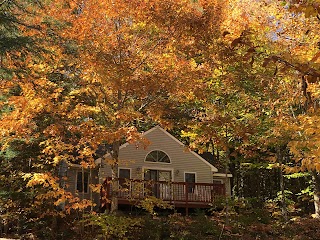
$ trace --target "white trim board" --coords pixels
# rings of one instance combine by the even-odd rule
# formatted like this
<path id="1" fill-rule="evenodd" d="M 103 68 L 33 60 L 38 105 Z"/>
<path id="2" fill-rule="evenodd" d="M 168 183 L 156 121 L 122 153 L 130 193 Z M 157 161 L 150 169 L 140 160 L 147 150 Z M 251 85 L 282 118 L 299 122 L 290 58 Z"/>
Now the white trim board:
<path id="1" fill-rule="evenodd" d="M 213 177 L 221 177 L 225 178 L 226 177 L 230 178 L 234 176 L 233 175 L 229 173 L 228 174 L 222 173 L 215 173 L 214 172 Z"/>

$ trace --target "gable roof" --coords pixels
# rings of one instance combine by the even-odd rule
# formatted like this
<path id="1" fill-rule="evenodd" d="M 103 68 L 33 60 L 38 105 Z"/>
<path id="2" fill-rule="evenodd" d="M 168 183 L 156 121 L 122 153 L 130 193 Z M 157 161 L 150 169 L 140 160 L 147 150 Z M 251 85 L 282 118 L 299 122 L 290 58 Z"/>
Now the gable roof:
<path id="1" fill-rule="evenodd" d="M 184 146 L 184 144 L 164 129 L 158 125 L 154 127 L 143 133 L 142 132 L 142 136 L 146 137 L 149 134 L 156 130 L 160 130 L 162 132 L 167 136 L 173 140 L 181 146 Z M 218 169 L 211 164 L 199 155 L 193 151 L 191 150 L 190 149 L 190 153 L 196 157 L 198 159 L 206 164 L 210 167 L 212 172 L 218 172 Z M 120 149 L 122 149 L 131 144 L 127 142 L 120 146 Z M 96 160 L 96 163 L 101 163 L 102 158 L 100 158 Z M 104 156 L 105 157 L 111 156 L 110 155 L 110 153 L 109 153 Z"/>
<path id="2" fill-rule="evenodd" d="M 158 129 L 161 131 L 173 140 L 179 144 L 179 145 L 184 146 L 184 144 L 164 129 L 159 126 L 154 126 L 156 127 L 152 128 L 144 133 L 143 136 L 145 136 L 150 133 Z M 210 167 L 213 172 L 218 172 L 218 169 L 211 164 L 199 155 L 193 151 L 191 150 L 190 149 L 190 153 L 194 155 L 197 158 L 202 161 Z"/>

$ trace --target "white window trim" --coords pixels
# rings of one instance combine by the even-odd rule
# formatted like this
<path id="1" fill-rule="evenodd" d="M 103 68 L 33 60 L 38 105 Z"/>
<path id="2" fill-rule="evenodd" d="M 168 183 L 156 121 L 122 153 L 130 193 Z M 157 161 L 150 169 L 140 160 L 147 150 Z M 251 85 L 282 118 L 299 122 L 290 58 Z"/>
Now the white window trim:
<path id="1" fill-rule="evenodd" d="M 160 149 L 154 149 L 150 151 L 146 154 L 146 155 L 144 159 L 145 164 L 146 163 L 157 164 L 172 164 L 171 158 L 170 158 L 169 154 L 166 154 L 168 153 Z M 160 151 L 165 153 L 168 157 L 170 161 L 169 163 L 165 162 L 158 162 L 146 161 L 147 156 L 152 152 L 154 151 Z"/>
<path id="2" fill-rule="evenodd" d="M 75 181 L 75 192 L 79 193 L 80 194 L 89 194 L 90 192 L 90 173 L 87 171 L 78 170 L 77 172 L 76 170 Z M 85 192 L 86 191 L 82 192 L 78 191 L 77 187 L 78 183 L 78 173 L 84 173 L 82 174 L 88 173 L 88 182 L 87 191 Z"/>
<path id="3" fill-rule="evenodd" d="M 131 171 L 130 172 L 130 177 L 128 178 L 132 179 L 132 168 L 120 167 L 118 169 L 118 179 L 120 176 L 120 169 L 127 170 Z"/>
<path id="4" fill-rule="evenodd" d="M 174 182 L 174 169 L 172 168 L 155 167 L 144 166 L 142 168 L 142 178 L 144 181 L 144 175 L 145 171 L 150 169 L 151 170 L 160 170 L 169 171 L 171 172 L 171 176 L 172 180 L 170 181 Z"/>
<path id="5" fill-rule="evenodd" d="M 184 182 L 186 182 L 186 173 L 191 174 L 195 174 L 195 183 L 199 182 L 197 180 L 197 173 L 195 172 L 184 171 Z"/>

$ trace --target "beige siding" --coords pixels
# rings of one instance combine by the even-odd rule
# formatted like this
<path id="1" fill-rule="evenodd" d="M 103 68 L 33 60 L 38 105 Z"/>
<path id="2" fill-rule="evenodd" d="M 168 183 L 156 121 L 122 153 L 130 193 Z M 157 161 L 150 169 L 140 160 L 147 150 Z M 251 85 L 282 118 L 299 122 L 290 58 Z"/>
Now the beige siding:
<path id="1" fill-rule="evenodd" d="M 119 167 L 131 168 L 131 174 L 132 178 L 142 179 L 142 173 L 143 169 L 159 169 L 172 171 L 173 181 L 182 182 L 184 181 L 184 173 L 189 172 L 196 173 L 196 182 L 208 183 L 212 183 L 212 172 L 211 167 L 197 157 L 189 151 L 180 143 L 169 136 L 159 128 L 156 128 L 144 136 L 150 141 L 150 145 L 145 149 L 139 148 L 138 150 L 135 145 L 128 145 L 120 150 L 119 159 Z M 154 150 L 160 150 L 164 152 L 169 156 L 171 163 L 160 163 L 146 162 L 144 161 L 147 154 Z M 111 169 L 106 163 L 100 172 L 101 180 L 108 176 L 111 176 Z"/>

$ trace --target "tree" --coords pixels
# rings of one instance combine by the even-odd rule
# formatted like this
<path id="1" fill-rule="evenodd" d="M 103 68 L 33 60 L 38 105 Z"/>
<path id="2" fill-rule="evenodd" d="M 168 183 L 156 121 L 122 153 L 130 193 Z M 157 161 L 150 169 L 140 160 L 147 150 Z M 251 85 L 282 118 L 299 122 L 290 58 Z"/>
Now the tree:
<path id="1" fill-rule="evenodd" d="M 250 153 L 256 152 L 260 148 L 269 148 L 269 154 L 276 154 L 275 149 L 282 149 L 277 161 L 283 166 L 281 156 L 287 156 L 289 147 L 297 153 L 292 147 L 295 138 L 302 135 L 301 124 L 296 115 L 305 114 L 309 115 L 311 107 L 317 108 L 318 80 L 318 57 L 316 28 L 317 22 L 308 11 L 305 16 L 288 11 L 289 7 L 279 1 L 266 4 L 263 0 L 253 4 L 249 1 L 234 1 L 230 3 L 231 8 L 229 17 L 223 22 L 225 32 L 219 33 L 224 37 L 220 48 L 215 46 L 213 52 L 208 51 L 207 56 L 204 61 L 211 59 L 213 54 L 218 55 L 221 61 L 221 66 L 217 65 L 212 67 L 210 71 L 218 74 L 213 77 L 210 84 L 205 85 L 209 93 L 206 97 L 202 98 L 198 115 L 190 125 L 194 132 L 185 135 L 206 148 L 209 143 L 216 148 L 224 149 L 226 158 L 230 159 L 228 152 L 232 149 L 234 155 L 245 155 L 250 157 Z M 304 152 L 304 157 L 300 156 L 298 162 L 304 166 L 300 170 L 306 169 L 313 170 L 317 165 L 317 161 L 310 161 Z M 306 148 L 306 144 L 298 141 L 294 145 L 309 151 L 316 148 L 310 145 Z M 240 22 L 232 27 L 230 22 Z M 300 127 L 291 128 L 299 122 Z M 309 138 L 304 139 L 310 144 Z M 314 128 L 310 133 L 314 134 Z M 266 143 L 264 147 L 261 143 Z"/>
<path id="2" fill-rule="evenodd" d="M 197 85 L 197 79 L 208 73 L 205 68 L 200 68 L 197 63 L 197 47 L 205 48 L 201 35 L 209 29 L 213 33 L 219 24 L 219 20 L 212 21 L 222 8 L 216 2 L 162 1 L 137 1 L 133 2 L 113 1 L 88 1 L 81 3 L 70 1 L 67 5 L 62 2 L 52 3 L 46 22 L 46 32 L 51 40 L 51 57 L 53 61 L 41 62 L 32 61 L 36 81 L 18 84 L 22 87 L 21 96 L 15 101 L 11 99 L 10 103 L 15 105 L 14 110 L 2 117 L 3 128 L 8 136 L 32 138 L 42 136 L 40 144 L 42 154 L 38 158 L 47 161 L 46 166 L 53 171 L 55 166 L 62 161 L 67 161 L 81 163 L 83 167 L 94 167 L 95 152 L 99 145 L 105 143 L 113 145 L 110 149 L 114 183 L 117 176 L 119 146 L 124 141 L 134 141 L 140 138 L 134 125 L 156 122 L 169 127 L 172 123 L 172 112 L 193 95 L 193 87 Z M 51 175 L 42 170 L 40 176 L 37 172 L 27 175 L 30 186 L 43 185 Z M 114 192 L 112 211 L 117 209 L 116 192 Z M 16 115 L 20 115 L 20 119 L 13 130 L 11 126 L 17 123 Z M 59 27 L 61 31 L 57 36 L 53 35 Z M 60 47 L 55 43 L 60 42 Z M 53 195 L 59 198 L 59 194 Z"/>
<path id="3" fill-rule="evenodd" d="M 269 99 L 274 99 L 270 106 L 273 125 L 270 129 L 269 139 L 280 149 L 283 149 L 283 156 L 286 154 L 288 147 L 297 163 L 294 169 L 296 171 L 313 171 L 315 179 L 317 178 L 318 155 L 312 150 L 316 148 L 308 133 L 317 134 L 311 126 L 318 117 L 318 102 L 317 98 L 319 85 L 318 82 L 319 75 L 318 52 L 318 40 L 317 27 L 318 23 L 317 14 L 317 6 L 314 1 L 307 3 L 292 1 L 284 5 L 279 1 L 274 4 L 266 5 L 262 5 L 260 10 L 254 8 L 248 9 L 253 12 L 244 11 L 246 16 L 250 16 L 252 22 L 257 22 L 261 25 L 268 28 L 266 34 L 260 34 L 260 41 L 266 42 L 265 46 L 269 46 L 269 51 L 262 66 L 266 67 L 270 69 L 274 68 L 274 80 L 271 85 L 275 86 L 274 95 Z M 318 216 L 318 185 L 317 180 L 315 182 L 315 204 L 316 216 Z M 260 13 L 261 9 L 267 14 L 268 18 L 262 17 Z M 259 24 L 253 27 L 259 31 Z"/>
<path id="4" fill-rule="evenodd" d="M 1 83 L 0 90 L 0 114 L 1 124 L 0 155 L 1 169 L 0 173 L 1 181 L 0 185 L 1 193 L 1 213 L 7 223 L 16 226 L 17 230 L 21 233 L 26 222 L 44 209 L 37 209 L 39 199 L 36 193 L 38 189 L 42 194 L 44 189 L 28 188 L 26 176 L 32 173 L 37 169 L 43 168 L 48 169 L 41 161 L 37 161 L 38 157 L 41 152 L 41 146 L 39 146 L 41 139 L 40 134 L 33 134 L 37 129 L 40 119 L 36 120 L 35 118 L 43 113 L 47 101 L 46 97 L 50 96 L 53 92 L 47 93 L 43 92 L 36 94 L 43 82 L 44 78 L 44 63 L 50 53 L 48 46 L 50 42 L 49 38 L 44 41 L 46 26 L 44 23 L 43 6 L 37 1 L 18 1 L 1 1 L 0 6 L 0 79 Z M 54 181 L 49 182 L 44 178 L 43 183 L 53 186 L 57 186 Z M 46 90 L 51 90 L 53 85 L 46 87 Z M 34 176 L 39 177 L 42 175 L 38 173 Z"/>

